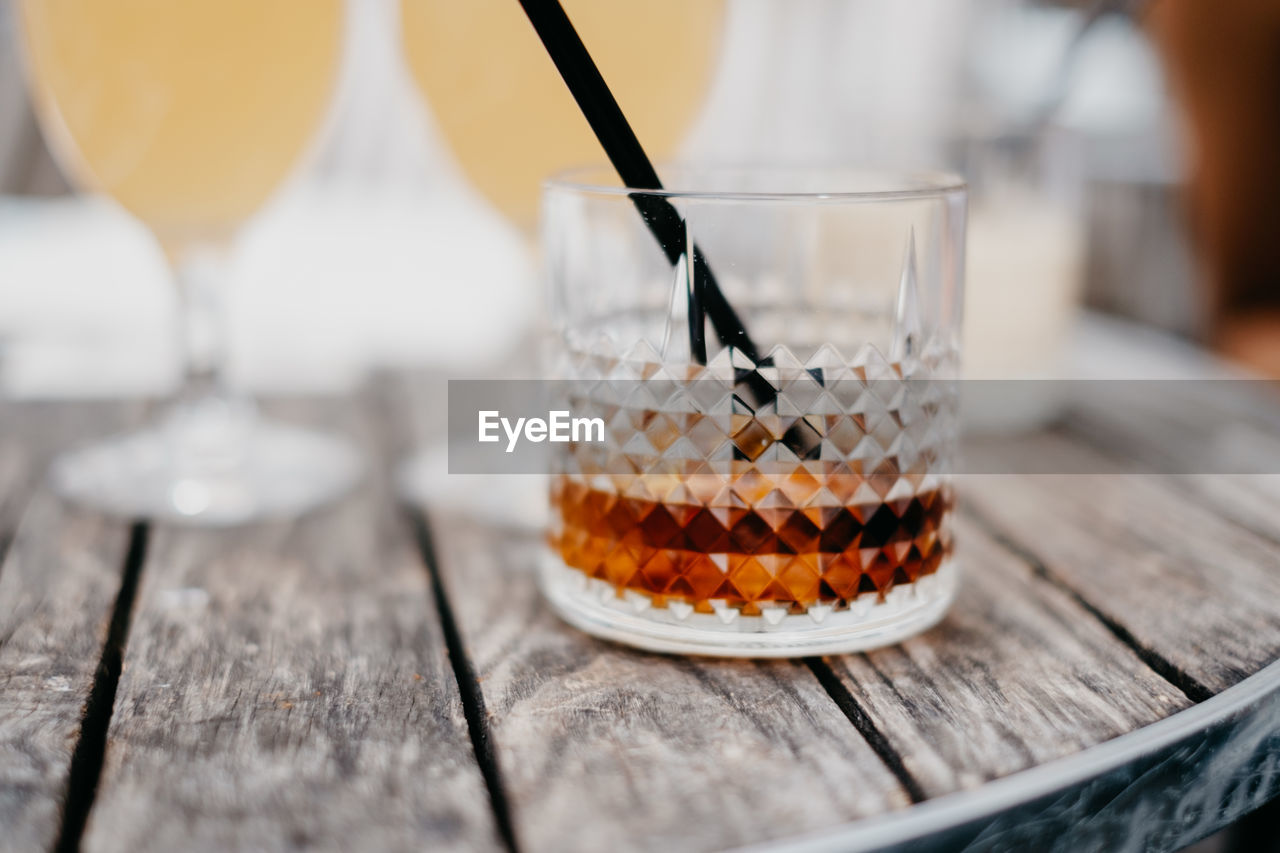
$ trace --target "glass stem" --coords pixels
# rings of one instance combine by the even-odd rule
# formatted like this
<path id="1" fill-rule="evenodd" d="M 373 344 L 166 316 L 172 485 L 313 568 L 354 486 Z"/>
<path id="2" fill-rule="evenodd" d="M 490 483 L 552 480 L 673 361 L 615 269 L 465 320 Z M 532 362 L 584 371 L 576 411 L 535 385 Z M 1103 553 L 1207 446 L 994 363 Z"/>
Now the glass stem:
<path id="1" fill-rule="evenodd" d="M 224 301 L 224 288 L 227 283 L 227 245 L 220 241 L 189 243 L 166 248 L 177 285 L 179 346 L 182 350 L 182 382 L 165 423 L 175 467 L 193 476 L 205 476 L 232 469 L 241 463 L 246 440 L 256 416 L 248 396 L 231 392 L 227 382 L 227 318 Z"/>
<path id="2" fill-rule="evenodd" d="M 167 434 L 176 467 L 196 477 L 236 468 L 241 463 L 247 437 L 255 420 L 255 410 L 247 395 L 233 394 L 225 378 L 228 349 L 224 298 L 226 245 L 214 242 L 184 245 L 169 253 L 176 283 L 179 315 L 178 331 L 183 360 L 181 386 L 168 413 Z"/>
<path id="3" fill-rule="evenodd" d="M 184 246 L 169 252 L 176 282 L 179 317 L 178 331 L 182 360 L 181 384 L 176 399 L 177 406 L 196 406 L 210 402 L 228 402 L 230 396 L 226 382 L 227 328 L 223 295 L 226 250 L 220 245 L 199 244 Z"/>

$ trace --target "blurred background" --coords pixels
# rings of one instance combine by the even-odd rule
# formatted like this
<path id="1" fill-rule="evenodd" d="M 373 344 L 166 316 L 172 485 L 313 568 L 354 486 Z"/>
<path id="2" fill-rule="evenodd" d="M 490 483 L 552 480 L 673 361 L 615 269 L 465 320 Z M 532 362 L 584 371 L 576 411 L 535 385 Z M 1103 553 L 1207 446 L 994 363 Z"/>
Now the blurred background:
<path id="1" fill-rule="evenodd" d="M 663 159 L 959 168 L 973 181 L 966 359 L 974 376 L 1048 376 L 1067 371 L 1064 353 L 1079 342 L 1079 305 L 1208 344 L 1257 370 L 1279 375 L 1280 164 L 1280 3 L 1247 0 L 1086 3 L 995 0 L 693 0 L 629 3 L 565 3 L 648 148 Z M 235 236 L 226 270 L 229 370 L 233 383 L 257 391 L 342 391 L 378 367 L 416 367 L 473 373 L 496 369 L 525 351 L 542 310 L 535 244 L 536 182 L 553 169 L 599 158 L 598 150 L 513 0 L 351 0 L 345 6 L 340 71 L 326 119 L 299 166 Z M 23 396 L 152 394 L 178 382 L 174 296 L 161 247 L 149 229 L 86 181 L 67 182 L 42 134 L 25 84 L 18 0 L 0 0 L 0 382 L 5 393 Z"/>
<path id="2" fill-rule="evenodd" d="M 225 360 L 232 385 L 259 393 L 342 393 L 378 369 L 408 368 L 442 376 L 500 375 L 528 364 L 544 313 L 536 244 L 537 183 L 551 171 L 601 159 L 599 150 L 514 0 L 281 0 L 190 5 L 164 0 L 0 0 L 0 397 L 164 395 L 183 379 L 182 346 L 211 363 Z M 1016 378 L 1144 373 L 1122 342 L 1168 335 L 1214 350 L 1248 370 L 1280 378 L 1280 3 L 1275 0 L 694 0 L 563 0 L 648 151 L 664 160 L 958 169 L 971 181 L 965 361 L 970 376 Z M 187 202 L 209 215 L 203 236 L 227 240 L 214 300 L 225 305 L 225 335 L 182 326 L 173 274 Z M 290 42 L 249 43 L 236 19 L 268 7 L 285 17 L 280 33 L 333 16 L 336 70 L 330 98 L 328 59 L 308 52 L 307 32 Z M 186 29 L 211 56 L 173 55 L 172 44 L 192 45 L 165 28 Z M 242 187 L 221 175 L 250 160 L 262 169 Z M 121 10 L 152 25 L 146 31 L 118 26 Z M 423 470 L 436 477 L 443 462 L 427 459 Z M 210 295 L 189 287 L 188 304 Z"/>

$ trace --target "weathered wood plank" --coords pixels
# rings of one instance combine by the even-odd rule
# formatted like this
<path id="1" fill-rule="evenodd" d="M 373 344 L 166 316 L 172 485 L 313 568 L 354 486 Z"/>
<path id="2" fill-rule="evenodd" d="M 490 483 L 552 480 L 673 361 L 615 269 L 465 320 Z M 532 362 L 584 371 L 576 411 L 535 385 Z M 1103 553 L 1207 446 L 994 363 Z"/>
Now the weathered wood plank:
<path id="1" fill-rule="evenodd" d="M 113 428 L 140 416 L 141 407 L 134 404 L 5 403 L 0 408 L 0 556 L 5 557 L 0 567 L 0 827 L 4 828 L 3 847 L 14 850 L 48 850 L 58 836 L 72 761 L 120 584 L 128 535 L 126 524 L 64 506 L 39 483 L 51 455 L 70 443 Z"/>
<path id="2" fill-rule="evenodd" d="M 119 403 L 91 402 L 7 402 L 0 402 L 0 546 L 8 541 L 18 526 L 19 520 L 54 454 L 76 442 L 101 435 L 137 420 L 144 408 L 139 402 Z"/>
<path id="3" fill-rule="evenodd" d="M 30 452 L 19 438 L 25 434 L 20 425 L 7 407 L 0 406 L 0 438 L 0 556 L 9 543 L 16 529 L 20 515 L 30 496 L 31 465 Z"/>
<path id="4" fill-rule="evenodd" d="M 956 851 L 1043 851 L 1047 853 L 1086 851 L 1179 851 L 1280 795 L 1280 668 L 1279 664 L 1207 701 L 1131 733 L 1059 760 L 895 813 L 752 851 L 776 850 L 780 853 L 869 853 L 952 853 Z M 1273 830 L 1266 838 L 1280 838 Z"/>
<path id="5" fill-rule="evenodd" d="M 1197 502 L 1224 518 L 1235 522 L 1273 542 L 1280 543 L 1280 474 L 1199 474 L 1183 478 Z"/>
<path id="6" fill-rule="evenodd" d="M 1197 698 L 1217 692 L 1262 668 L 1280 655 L 1280 549 L 1276 543 L 1218 515 L 1215 507 L 1206 501 L 1189 499 L 1182 478 L 1119 473 L 1104 474 L 962 477 L 960 506 L 978 517 L 1001 536 L 1019 544 L 1029 558 L 1042 563 L 1047 574 L 1084 601 L 1153 661 L 1166 661 L 1172 677 Z M 1065 470 L 1103 471 L 1109 459 L 1073 440 L 1049 433 L 1019 440 L 1022 449 L 1059 458 Z M 1110 462 L 1119 471 L 1124 463 Z"/>
<path id="7" fill-rule="evenodd" d="M 120 583 L 127 538 L 126 525 L 66 508 L 46 492 L 41 492 L 31 505 L 0 572 L 0 824 L 5 827 L 6 845 L 13 850 L 49 850 L 59 833 L 62 809 L 68 788 L 71 762 Z"/>
<path id="8" fill-rule="evenodd" d="M 956 604 L 937 628 L 900 645 L 859 655 L 828 658 L 830 665 L 929 797 L 978 786 L 987 781 L 1073 753 L 1177 712 L 1191 704 L 1181 692 L 1153 672 L 1066 593 L 1034 575 L 1032 568 L 963 518 L 957 525 L 964 575 Z"/>
<path id="9" fill-rule="evenodd" d="M 727 661 L 669 657 L 635 652 L 587 636 L 561 623 L 540 600 L 532 569 L 542 546 L 536 536 L 489 529 L 458 517 L 436 516 L 432 523 L 442 572 L 470 659 L 478 672 L 495 751 L 519 839 L 526 850 L 707 850 L 778 838 L 903 806 L 909 801 L 904 790 L 801 662 Z"/>
<path id="10" fill-rule="evenodd" d="M 234 531 L 156 530 L 144 572 L 100 786 L 85 837 L 86 850 L 487 849 L 499 847 L 490 805 L 471 749 L 425 569 L 379 475 L 341 504 L 295 523 L 271 523 Z"/>
<path id="11" fill-rule="evenodd" d="M 1171 479 L 1190 502 L 1198 503 L 1275 541 L 1280 541 L 1280 383 L 1272 381 L 1211 380 L 1144 383 L 1089 383 L 1087 393 L 1077 394 L 1062 427 L 1071 438 L 1105 454 L 1121 469 L 1131 467 L 1170 472 Z M 1113 395 L 1126 395 L 1118 404 L 1109 404 Z"/>
<path id="12" fill-rule="evenodd" d="M 14 850 L 48 850 L 58 835 L 63 802 L 67 792 L 70 764 L 119 587 L 127 539 L 126 526 L 100 517 L 67 509 L 48 493 L 40 493 L 30 507 L 0 572 L 0 826 L 4 827 L 4 847 Z"/>
<path id="13" fill-rule="evenodd" d="M 865 718 L 860 727 L 886 739 L 889 760 L 900 759 L 908 784 L 929 796 L 966 788 L 1068 755 L 1087 755 L 1090 747 L 1189 707 L 1188 689 L 1197 699 L 1231 682 L 1229 677 L 1202 685 L 1179 669 L 1191 659 L 1212 668 L 1216 630 L 1224 625 L 1240 640 L 1250 628 L 1230 627 L 1236 602 L 1219 611 L 1201 606 L 1217 594 L 1206 586 L 1203 560 L 1216 545 L 1220 562 L 1240 546 L 1250 567 L 1232 578 L 1255 579 L 1264 564 L 1277 564 L 1275 544 L 1242 528 L 1240 514 L 1198 525 L 1197 515 L 1217 509 L 1202 493 L 1194 500 L 1173 477 L 1091 477 L 1094 490 L 1120 489 L 1125 495 L 1101 507 L 1089 488 L 1070 490 L 1074 514 L 1041 500 L 1045 477 L 970 477 L 962 482 L 962 543 L 970 564 L 961 600 L 941 628 L 898 648 L 826 662 L 840 679 L 834 694 Z M 448 517 L 438 524 L 446 573 L 470 652 L 480 670 L 499 760 L 522 840 L 531 848 L 559 843 L 557 816 L 572 812 L 577 833 L 598 846 L 647 835 L 660 806 L 629 807 L 639 829 L 594 837 L 582 824 L 619 807 L 610 782 L 564 808 L 572 788 L 558 782 L 560 766 L 585 766 L 561 732 L 575 724 L 591 732 L 584 740 L 603 740 L 620 711 L 603 701 L 584 714 L 582 696 L 635 695 L 634 682 L 645 684 L 668 659 L 639 655 L 633 659 L 654 663 L 616 674 L 602 667 L 581 678 L 575 656 L 545 639 L 548 618 L 520 578 L 537 543 L 502 545 Z M 1172 542 L 1203 536 L 1190 561 L 1172 554 L 1173 569 L 1144 572 L 1125 571 L 1125 562 L 1151 550 L 1141 543 L 1115 541 L 1132 516 L 1125 509 L 1146 500 L 1136 517 L 1163 514 L 1175 520 Z M 1078 439 L 1059 436 L 1000 441 L 997 450 L 1027 452 L 1049 470 L 1121 472 L 1123 461 L 1082 449 Z M 1072 560 L 1039 564 L 1041 539 L 1091 539 L 1099 522 L 1107 528 L 1077 574 Z M 644 783 L 655 777 L 649 763 L 671 762 L 662 746 L 630 746 L 645 732 L 632 725 L 625 741 L 607 747 L 625 755 L 627 771 L 640 764 Z M 1276 597 L 1271 582 L 1235 590 L 1268 598 L 1241 612 L 1263 629 Z M 1173 626 L 1177 665 L 1160 666 L 1177 684 L 1151 670 L 1161 655 L 1145 644 L 1168 636 Z M 734 818 L 697 816 L 716 845 L 733 845 Z M 985 510 L 992 499 L 1015 509 L 1016 524 L 999 524 Z M 1104 581 L 1127 591 L 1116 606 L 1105 607 Z M 657 845 L 697 846 L 687 838 L 665 834 L 659 825 Z M 580 637 L 578 642 L 628 661 L 628 653 Z M 1233 676 L 1255 671 L 1273 655 L 1247 659 Z M 607 778 L 612 770 L 596 748 L 591 769 Z M 998 536 L 1017 543 L 1017 555 L 985 531 L 989 522 Z M 553 755 L 525 745 L 538 739 L 555 743 Z M 743 696 L 760 689 L 758 678 L 741 683 Z M 1141 778 L 1125 783 L 1127 799 L 1143 786 Z M 534 665 L 517 661 L 527 643 Z M 1102 799 L 1107 816 L 1124 811 Z M 678 788 L 675 795 L 687 808 L 690 796 Z M 572 716 L 557 713 L 557 701 L 568 705 Z M 680 660 L 675 666 L 720 666 Z M 683 728 L 668 725 L 680 745 Z M 697 758 L 682 756 L 683 767 L 695 766 Z M 986 572 L 974 580 L 975 558 Z M 1017 837 L 1038 837 L 1031 826 Z M 798 818 L 788 826 L 815 827 Z M 700 767 L 685 777 L 706 778 Z M 1183 612 L 1198 608 L 1189 625 Z"/>

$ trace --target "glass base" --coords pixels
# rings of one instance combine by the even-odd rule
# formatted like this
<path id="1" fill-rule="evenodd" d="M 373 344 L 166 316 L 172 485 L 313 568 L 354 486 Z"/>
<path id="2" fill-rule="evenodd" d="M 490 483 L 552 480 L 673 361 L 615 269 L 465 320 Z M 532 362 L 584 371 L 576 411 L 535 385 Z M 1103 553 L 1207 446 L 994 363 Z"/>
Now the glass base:
<path id="1" fill-rule="evenodd" d="M 893 587 L 882 602 L 873 595 L 862 595 L 847 608 L 835 611 L 830 605 L 814 605 L 805 613 L 791 614 L 782 609 L 759 616 L 743 616 L 727 607 L 710 614 L 693 612 L 691 604 L 652 607 L 647 595 L 625 590 L 620 598 L 613 584 L 592 578 L 566 565 L 557 555 L 545 553 L 539 579 L 545 595 L 561 618 L 574 626 L 596 636 L 651 651 L 725 657 L 785 658 L 862 651 L 896 643 L 933 626 L 943 617 L 956 595 L 959 568 L 954 558 L 944 561 L 936 572 L 911 583 Z"/>
<path id="2" fill-rule="evenodd" d="M 336 499 L 356 483 L 363 469 L 359 453 L 346 441 L 320 433 L 263 420 L 246 407 L 207 406 L 179 408 L 155 426 L 61 454 L 51 466 L 50 477 L 54 491 L 65 499 L 112 515 L 204 526 L 228 526 L 260 520 L 295 517 Z"/>

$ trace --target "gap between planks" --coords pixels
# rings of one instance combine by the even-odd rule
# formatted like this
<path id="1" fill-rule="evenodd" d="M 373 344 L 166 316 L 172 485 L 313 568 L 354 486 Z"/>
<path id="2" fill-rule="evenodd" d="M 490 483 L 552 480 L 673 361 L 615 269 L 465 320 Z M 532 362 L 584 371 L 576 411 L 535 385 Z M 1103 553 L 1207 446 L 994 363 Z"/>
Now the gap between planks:
<path id="1" fill-rule="evenodd" d="M 1194 705 L 1215 695 L 1213 691 L 1161 654 L 1138 640 L 1128 629 L 1102 611 L 1071 585 L 1051 570 L 1045 561 L 1029 547 L 1019 542 L 1010 534 L 983 513 L 966 504 L 958 504 L 960 512 L 984 531 L 998 544 L 1014 555 L 1028 566 L 1034 577 L 1062 591 L 1117 639 L 1135 653 L 1149 669 L 1183 693 Z"/>
<path id="2" fill-rule="evenodd" d="M 905 790 L 913 805 L 925 801 L 928 797 L 920 783 L 907 768 L 901 755 L 878 728 L 844 683 L 839 678 L 824 658 L 810 657 L 803 660 L 827 694 L 847 718 Z"/>
<path id="3" fill-rule="evenodd" d="M 460 694 L 474 755 L 480 768 L 500 837 L 510 853 L 519 853 L 508 797 L 505 791 L 488 723 L 488 718 L 483 695 L 475 669 L 468 657 L 442 578 L 429 520 L 423 511 L 407 506 L 405 512 L 413 529 L 419 552 L 429 577 L 451 666 Z"/>
<path id="4" fill-rule="evenodd" d="M 92 805 L 103 758 L 124 649 L 127 643 L 133 599 L 141 574 L 149 532 L 145 522 L 133 525 L 116 601 L 72 760 L 64 814 L 55 850 L 76 850 Z M 481 767 L 501 836 L 511 851 L 516 849 L 510 810 L 490 736 L 484 701 L 475 670 L 467 656 L 443 583 L 426 515 L 410 509 L 409 517 L 434 590 L 453 671 L 461 692 L 475 756 Z M 1160 675 L 1196 702 L 1212 694 L 1207 688 L 1163 658 L 1140 644 L 1129 632 L 1109 618 L 1048 569 L 1038 556 L 965 504 L 962 512 L 1029 567 L 1035 577 L 1067 593 L 1085 610 Z M 825 660 L 811 659 L 805 661 L 827 694 L 904 786 L 915 803 L 925 797 L 902 765 L 901 758 L 882 736 L 876 740 L 877 730 L 844 685 L 837 680 Z M 0 553 L 12 537 L 0 530 Z"/>
<path id="5" fill-rule="evenodd" d="M 1028 476 L 979 476 L 961 485 L 959 507 L 965 520 L 983 518 L 1009 541 L 1035 543 L 1024 551 L 1048 567 L 1050 576 L 1137 640 L 1215 694 L 1256 672 L 1280 654 L 1280 615 L 1272 604 L 1280 593 L 1280 579 L 1275 575 L 1276 543 L 1239 523 L 1242 511 L 1273 528 L 1277 493 L 1242 508 L 1230 481 L 1207 476 L 1190 486 L 1181 478 L 1144 474 L 1081 441 L 1054 431 L 1018 438 L 1005 452 L 1051 461 L 1052 467 Z"/>
<path id="6" fill-rule="evenodd" d="M 364 482 L 347 497 L 313 514 L 226 531 L 154 526 L 110 728 L 102 776 L 83 840 L 84 850 L 102 851 L 177 847 L 208 850 L 307 847 L 341 849 L 503 848 L 467 733 L 432 595 L 410 528 L 392 499 L 370 417 L 341 399 L 273 400 L 271 414 L 306 424 L 321 420 L 351 437 L 370 463 Z"/>
<path id="7" fill-rule="evenodd" d="M 513 853 L 518 850 L 509 798 L 505 790 L 490 728 L 482 690 L 474 666 L 467 655 L 461 633 L 457 625 L 443 579 L 427 513 L 417 508 L 407 507 L 406 511 L 414 530 L 423 561 L 430 576 L 453 670 L 461 693 L 475 756 L 480 766 L 503 841 Z M 900 783 L 913 804 L 923 802 L 927 798 L 922 788 L 906 768 L 901 758 L 822 658 L 803 659 L 827 695 L 873 750 L 878 758 Z"/>
<path id="8" fill-rule="evenodd" d="M 1073 603 L 1136 655 L 1149 670 L 1178 690 L 1194 705 L 1215 694 L 1188 673 L 1140 642 L 1122 625 L 1109 617 L 1052 571 L 1035 552 L 974 508 L 970 502 L 959 502 L 957 511 L 974 524 L 998 546 L 1027 568 L 1033 581 L 1045 584 L 1067 595 Z M 870 715 L 833 669 L 828 656 L 804 659 L 824 689 L 907 792 L 914 805 L 930 799 L 921 782 L 909 771 L 903 756 L 879 729 Z M 874 666 L 865 652 L 856 656 L 870 666 Z"/>
<path id="9" fill-rule="evenodd" d="M 54 853 L 77 853 L 97 791 L 105 757 L 108 730 L 112 717 L 134 605 L 145 559 L 150 531 L 147 522 L 137 521 L 131 526 L 128 545 L 122 567 L 121 582 L 112 610 L 108 630 L 85 707 L 78 738 L 70 761 L 67 788 L 58 835 L 53 847 Z"/>
<path id="10" fill-rule="evenodd" d="M 150 530 L 144 521 L 132 525 L 117 596 L 71 762 L 63 815 L 54 851 L 77 851 L 94 800 L 101 771 L 135 596 L 141 577 Z M 407 515 L 435 595 L 451 665 L 461 693 L 472 746 L 485 783 L 501 838 L 509 851 L 518 851 L 511 811 L 494 748 L 480 684 L 464 646 L 442 579 L 427 515 L 409 508 Z M 962 512 L 1029 568 L 1034 577 L 1063 591 L 1139 657 L 1146 665 L 1196 703 L 1213 693 L 1163 657 L 1139 643 L 1125 628 L 1108 618 L 1050 570 L 1038 556 L 977 511 L 967 507 Z M 906 768 L 902 759 L 823 658 L 809 658 L 804 661 L 823 689 L 907 792 L 913 804 L 928 799 L 922 788 Z"/>
<path id="11" fill-rule="evenodd" d="M 462 635 L 452 611 L 432 535 L 428 513 L 409 506 L 405 511 L 413 527 L 420 552 L 434 589 L 454 674 L 462 695 L 473 749 L 480 765 L 503 840 L 513 852 L 518 848 L 510 803 L 494 747 L 493 737 L 477 672 L 466 651 Z M 969 507 L 961 511 L 997 544 L 1027 568 L 1034 582 L 1043 583 L 1067 595 L 1084 612 L 1140 658 L 1143 664 L 1186 696 L 1194 704 L 1212 695 L 1212 691 L 1136 640 L 1125 628 L 1109 618 L 1049 570 L 1033 551 Z M 826 694 L 906 792 L 912 804 L 922 803 L 930 797 L 908 768 L 905 761 L 832 668 L 828 658 L 810 657 L 802 660 Z"/>
<path id="12" fill-rule="evenodd" d="M 111 716 L 137 574 L 148 535 L 146 526 L 99 520 L 89 528 L 111 532 L 108 540 L 124 546 L 102 561 L 100 577 L 96 567 L 84 566 L 77 572 L 79 603 L 85 606 L 79 628 L 85 641 L 77 654 L 74 690 L 81 693 L 64 711 L 48 711 L 54 731 L 65 721 L 65 732 L 57 731 L 62 749 L 46 744 L 56 754 L 38 756 L 53 763 L 45 770 L 63 776 L 37 795 L 45 804 L 26 803 L 32 811 L 10 815 L 26 825 L 11 826 L 8 841 L 58 849 L 76 849 L 76 836 L 94 799 L 93 786 L 101 772 L 106 728 Z M 33 631 L 29 620 L 40 618 L 40 597 L 49 591 L 22 574 L 16 561 L 57 558 L 57 549 L 24 554 L 24 527 L 48 521 L 49 507 L 61 506 L 52 517 L 80 532 L 93 514 L 77 513 L 53 497 L 42 483 L 47 465 L 56 453 L 83 440 L 135 424 L 150 406 L 144 402 L 122 402 L 5 401 L 0 407 L 0 549 L 0 581 L 20 598 L 32 596 L 30 612 L 3 614 L 13 625 L 0 633 L 0 649 L 22 655 L 24 651 L 7 648 L 17 632 L 23 633 L 22 645 L 29 653 L 42 642 L 40 627 Z M 17 670 L 4 672 L 3 677 L 24 677 L 21 664 Z M 46 627 L 55 633 L 70 625 Z M 16 579 L 3 573 L 18 570 Z"/>

